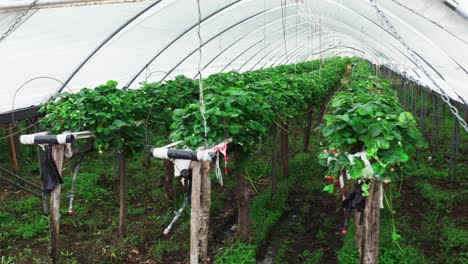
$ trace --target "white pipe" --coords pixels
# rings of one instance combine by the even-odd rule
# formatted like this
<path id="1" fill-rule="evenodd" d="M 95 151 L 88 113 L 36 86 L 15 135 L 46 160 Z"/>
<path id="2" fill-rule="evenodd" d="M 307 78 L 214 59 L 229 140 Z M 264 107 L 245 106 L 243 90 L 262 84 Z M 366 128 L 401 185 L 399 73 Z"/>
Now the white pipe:
<path id="1" fill-rule="evenodd" d="M 179 145 L 183 143 L 183 141 L 176 141 L 178 142 L 174 142 L 165 146 L 161 147 L 162 148 L 171 148 Z"/>
<path id="2" fill-rule="evenodd" d="M 134 2 L 140 2 L 144 0 L 39 0 L 32 9 L 43 9 L 48 8 L 67 7 L 80 6 L 93 5 L 112 4 Z M 33 0 L 4 0 L 0 2 L 0 12 L 11 12 L 24 10 L 28 10 Z"/>
<path id="3" fill-rule="evenodd" d="M 456 9 L 457 12 L 466 19 L 468 20 L 468 1 L 461 1 Z"/>

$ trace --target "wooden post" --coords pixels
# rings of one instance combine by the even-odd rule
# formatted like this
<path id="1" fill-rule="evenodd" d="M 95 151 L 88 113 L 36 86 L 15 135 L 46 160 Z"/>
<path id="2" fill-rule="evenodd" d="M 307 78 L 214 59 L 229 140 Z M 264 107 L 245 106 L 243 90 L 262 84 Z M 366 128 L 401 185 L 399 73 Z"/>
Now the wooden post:
<path id="1" fill-rule="evenodd" d="M 363 216 L 364 218 L 364 222 L 362 228 L 362 234 L 360 252 L 359 264 L 374 264 L 378 262 L 379 239 L 380 229 L 380 191 L 381 182 L 372 180 L 370 184 L 369 192 L 369 196 L 367 197 L 366 204 Z"/>
<path id="2" fill-rule="evenodd" d="M 60 212 L 60 205 L 61 185 L 59 184 L 50 194 L 51 211 L 50 218 L 51 240 L 51 247 L 50 256 L 53 264 L 57 263 L 58 251 L 59 253 L 58 246 L 59 234 Z M 62 166 L 64 150 L 64 145 L 53 145 L 52 150 L 52 156 L 55 162 L 58 171 L 61 176 L 62 173 Z"/>
<path id="3" fill-rule="evenodd" d="M 126 164 L 126 159 L 124 153 L 120 153 L 119 165 L 120 179 L 120 201 L 119 222 L 119 237 L 123 239 L 126 235 L 126 225 L 127 205 L 126 201 L 127 195 L 127 185 Z"/>
<path id="4" fill-rule="evenodd" d="M 362 227 L 361 223 L 362 223 L 361 219 L 362 213 L 357 211 L 355 211 L 354 214 L 355 233 L 355 246 L 358 248 L 360 248 L 361 243 L 362 233 L 361 227 Z"/>
<path id="5" fill-rule="evenodd" d="M 118 155 L 118 154 L 114 149 L 113 154 L 113 179 L 115 180 L 117 179 L 118 163 L 119 158 L 120 160 L 120 155 Z"/>
<path id="6" fill-rule="evenodd" d="M 237 223 L 238 227 L 238 235 L 240 239 L 245 240 L 249 239 L 250 232 L 250 228 L 251 224 L 250 217 L 250 183 L 247 181 L 246 176 L 241 173 L 240 158 L 240 150 L 236 150 L 234 153 L 234 157 L 236 169 L 236 173 L 235 175 L 237 183 L 236 190 L 236 194 L 238 205 L 238 219 Z"/>
<path id="7" fill-rule="evenodd" d="M 42 195 L 43 211 L 45 215 L 49 215 L 50 213 L 50 205 L 48 201 L 47 200 L 48 196 L 43 192 Z M 42 166 L 43 154 L 39 145 L 38 144 L 36 148 L 37 152 L 37 156 L 39 168 L 39 175 L 42 175 L 42 170 L 43 170 Z M 39 132 L 38 127 L 38 123 L 34 124 L 34 129 L 33 133 L 37 133 Z"/>
<path id="8" fill-rule="evenodd" d="M 320 107 L 319 112 L 319 116 L 318 123 L 321 123 L 323 119 L 325 114 L 326 114 L 327 107 L 328 105 L 328 101 L 330 100 L 330 96 L 328 94 L 327 96 L 323 98 L 323 102 L 321 106 Z"/>
<path id="9" fill-rule="evenodd" d="M 209 263 L 211 262 L 208 256 L 209 221 L 210 213 L 211 197 L 210 162 L 204 161 L 206 162 L 194 162 L 194 166 L 192 168 L 192 183 L 191 206 L 191 220 L 190 253 L 190 264 L 198 264 L 200 258 L 202 263 Z"/>
<path id="10" fill-rule="evenodd" d="M 281 155 L 282 165 L 283 177 L 287 178 L 289 175 L 289 148 L 288 129 L 288 125 L 285 121 L 285 123 L 283 123 L 283 127 L 281 129 Z"/>
<path id="11" fill-rule="evenodd" d="M 277 177 L 278 171 L 278 146 L 277 148 L 278 142 L 278 138 L 277 134 L 278 128 L 276 124 L 274 124 L 271 129 L 272 131 L 272 148 L 273 146 L 272 153 L 272 164 L 271 175 L 272 197 L 274 197 L 277 192 L 277 185 L 278 175 Z"/>
<path id="12" fill-rule="evenodd" d="M 173 181 L 174 177 L 174 167 L 173 163 L 169 160 L 164 160 L 164 168 L 166 173 L 165 178 L 164 184 L 165 192 L 165 197 L 166 201 L 169 201 L 173 199 L 174 195 Z"/>
<path id="13" fill-rule="evenodd" d="M 8 137 L 9 147 L 11 160 L 12 166 L 12 170 L 16 175 L 18 172 L 18 167 L 17 154 L 15 144 L 15 140 L 13 135 L 12 135 Z M 8 131 L 9 135 L 10 134 L 14 133 L 15 129 L 11 128 Z"/>
<path id="14" fill-rule="evenodd" d="M 150 139 L 148 129 L 148 119 L 146 123 L 145 121 L 145 138 L 144 153 L 148 153 L 149 150 L 148 147 L 150 143 Z M 143 162 L 143 166 L 145 167 L 149 167 L 150 163 L 150 159 L 151 159 L 150 155 L 144 155 Z M 150 111 L 149 115 L 151 113 Z"/>
<path id="15" fill-rule="evenodd" d="M 198 264 L 199 260 L 199 243 L 198 238 L 200 226 L 200 207 L 201 199 L 200 195 L 201 189 L 201 162 L 194 162 L 192 169 L 192 178 L 191 209 L 191 220 L 190 251 L 190 264 Z"/>
<path id="16" fill-rule="evenodd" d="M 303 147 L 303 151 L 306 152 L 308 151 L 310 139 L 310 131 L 312 124 L 313 111 L 313 107 L 310 107 L 306 112 L 306 124 L 304 130 Z"/>
<path id="17" fill-rule="evenodd" d="M 20 137 L 20 133 L 17 133 L 18 132 L 18 128 L 16 125 L 14 128 L 13 126 L 13 131 L 11 132 L 16 133 L 14 136 L 13 136 L 17 159 L 21 159 L 21 146 Z"/>
<path id="18" fill-rule="evenodd" d="M 211 202 L 211 192 L 210 169 L 210 162 L 205 161 L 201 165 L 200 171 L 201 181 L 200 212 L 200 226 L 199 235 L 200 255 L 202 263 L 206 264 L 211 262 L 208 256 L 209 227 L 210 210 Z"/>

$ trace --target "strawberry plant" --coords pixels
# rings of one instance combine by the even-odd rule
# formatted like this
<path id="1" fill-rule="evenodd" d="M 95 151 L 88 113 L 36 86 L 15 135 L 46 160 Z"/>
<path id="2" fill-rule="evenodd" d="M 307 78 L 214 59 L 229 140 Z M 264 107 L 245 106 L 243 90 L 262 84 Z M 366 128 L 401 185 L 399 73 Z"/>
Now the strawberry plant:
<path id="1" fill-rule="evenodd" d="M 132 153 L 142 146 L 143 140 L 142 140 L 144 129 L 143 121 L 146 113 L 146 106 L 140 103 L 134 103 L 142 98 L 141 93 L 133 90 L 125 91 L 117 88 L 117 82 L 110 81 L 103 85 L 99 86 L 93 89 L 84 88 L 75 94 L 65 93 L 60 94 L 41 108 L 41 112 L 46 113 L 45 117 L 42 119 L 42 123 L 53 133 L 60 133 L 66 131 L 75 131 L 88 130 L 92 131 L 95 136 L 94 145 L 100 151 L 104 151 L 111 147 L 118 151 L 123 151 Z"/>
<path id="2" fill-rule="evenodd" d="M 403 110 L 399 103 L 395 93 L 388 82 L 371 75 L 369 64 L 363 61 L 357 64 L 353 71 L 350 85 L 346 91 L 336 93 L 329 107 L 332 114 L 325 115 L 324 122 L 320 128 L 326 143 L 326 151 L 319 155 L 321 164 L 328 167 L 331 173 L 339 174 L 344 167 L 353 179 L 366 178 L 382 181 L 398 177 L 396 167 L 403 163 L 407 162 L 419 147 L 425 147 L 426 144 L 417 128 L 416 122 L 412 114 Z M 365 158 L 349 155 L 365 150 Z"/>
<path id="3" fill-rule="evenodd" d="M 306 63 L 298 68 L 304 71 L 299 74 L 289 73 L 294 71 L 294 65 L 290 65 L 241 74 L 234 72 L 223 73 L 210 76 L 204 81 L 205 93 L 206 118 L 208 123 L 206 145 L 211 145 L 229 137 L 233 137 L 234 142 L 243 146 L 244 152 L 248 150 L 265 135 L 271 125 L 275 122 L 283 122 L 303 115 L 304 110 L 310 105 L 321 100 L 323 95 L 339 81 L 349 59 L 329 59 L 321 71 L 306 72 L 316 67 L 317 63 Z M 203 118 L 200 112 L 200 104 L 196 102 L 174 110 L 173 122 L 171 126 L 171 140 L 183 140 L 185 144 L 191 148 L 196 148 L 204 142 L 204 135 Z"/>
<path id="4" fill-rule="evenodd" d="M 117 88 L 117 82 L 110 81 L 93 89 L 83 88 L 77 94 L 63 93 L 57 96 L 40 109 L 45 115 L 41 122 L 53 133 L 60 133 L 64 131 L 75 131 L 88 130 L 94 133 L 95 138 L 94 145 L 100 152 L 112 148 L 117 151 L 131 154 L 143 147 L 145 131 L 171 122 L 174 108 L 180 105 L 184 105 L 188 102 L 196 101 L 197 97 L 194 93 L 197 84 L 194 80 L 179 75 L 174 79 L 163 84 L 155 83 L 143 83 L 141 89 L 133 90 L 123 90 Z"/>
<path id="5" fill-rule="evenodd" d="M 132 153 L 142 148 L 144 135 L 147 130 L 166 125 L 166 132 L 171 131 L 171 140 L 184 140 L 187 146 L 197 148 L 204 140 L 204 129 L 198 99 L 198 82 L 180 75 L 173 80 L 162 83 L 142 83 L 141 89 L 125 91 L 117 88 L 117 82 L 111 81 L 92 90 L 85 88 L 74 94 L 64 93 L 57 96 L 40 109 L 45 115 L 42 121 L 51 132 L 90 130 L 95 134 L 95 147 L 102 152 L 109 148 Z M 338 82 L 349 59 L 334 58 L 327 60 L 322 69 L 318 72 L 319 61 L 308 62 L 295 65 L 286 65 L 257 71 L 242 73 L 231 72 L 212 75 L 205 80 L 206 117 L 209 125 L 207 143 L 210 145 L 232 135 L 237 143 L 243 144 L 245 151 L 263 136 L 273 122 L 279 122 L 299 117 L 307 107 L 321 101 L 325 93 Z"/>

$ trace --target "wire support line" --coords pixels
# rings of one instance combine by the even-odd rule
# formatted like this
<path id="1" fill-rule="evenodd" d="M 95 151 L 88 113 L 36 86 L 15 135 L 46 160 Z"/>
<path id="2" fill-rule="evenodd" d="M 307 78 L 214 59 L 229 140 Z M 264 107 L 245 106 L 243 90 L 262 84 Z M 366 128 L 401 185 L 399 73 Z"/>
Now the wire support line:
<path id="1" fill-rule="evenodd" d="M 53 77 L 45 76 L 38 76 L 40 77 L 35 77 L 28 80 L 21 85 L 15 91 L 12 102 L 12 111 L 11 109 L 12 122 L 15 123 L 15 119 L 14 115 L 15 111 L 15 103 L 16 97 L 18 92 L 28 84 L 33 81 L 37 80 L 42 79 L 52 80 L 57 82 L 63 85 L 63 87 L 65 87 L 72 93 L 74 92 L 68 86 L 58 79 Z M 54 93 L 54 96 L 60 92 L 62 88 L 59 89 L 59 90 Z M 49 100 L 53 98 L 53 96 L 49 99 Z"/>
<path id="2" fill-rule="evenodd" d="M 285 50 L 286 58 L 288 57 L 287 45 L 286 34 L 285 27 L 286 29 L 286 24 L 285 18 L 286 14 L 286 0 L 282 0 L 281 3 L 281 16 L 282 14 L 281 20 L 282 18 L 283 36 L 284 46 Z"/>
<path id="3" fill-rule="evenodd" d="M 5 136 L 1 137 L 0 136 L 0 140 L 2 140 L 7 139 L 11 137 L 19 134 L 33 127 L 40 122 L 38 121 L 35 122 L 28 126 L 24 128 L 13 133 L 11 133 Z"/>
<path id="4" fill-rule="evenodd" d="M 201 10 L 200 0 L 197 0 L 198 14 L 198 22 L 197 33 L 199 41 L 199 46 L 198 51 L 199 55 L 198 68 L 198 76 L 199 90 L 200 112 L 203 120 L 204 132 L 204 140 L 205 150 L 207 147 L 207 137 L 208 139 L 206 112 L 206 108 L 204 100 L 203 87 L 203 81 L 201 67 L 202 62 L 203 58 L 202 47 L 203 49 L 203 42 L 201 34 L 202 15 Z"/>
<path id="5" fill-rule="evenodd" d="M 415 51 L 410 47 L 399 33 L 394 26 L 383 12 L 380 7 L 376 4 L 374 0 L 369 0 L 371 4 L 374 8 L 379 16 L 384 20 L 385 24 L 389 27 L 393 34 L 398 40 L 406 49 L 410 56 L 413 58 L 416 63 L 416 65 L 431 82 L 437 88 L 441 95 L 441 99 L 449 106 L 450 110 L 455 117 L 459 120 L 461 126 L 468 132 L 468 125 L 464 119 L 460 115 L 458 110 L 451 102 L 450 98 L 445 91 L 426 70 L 422 65 Z"/>

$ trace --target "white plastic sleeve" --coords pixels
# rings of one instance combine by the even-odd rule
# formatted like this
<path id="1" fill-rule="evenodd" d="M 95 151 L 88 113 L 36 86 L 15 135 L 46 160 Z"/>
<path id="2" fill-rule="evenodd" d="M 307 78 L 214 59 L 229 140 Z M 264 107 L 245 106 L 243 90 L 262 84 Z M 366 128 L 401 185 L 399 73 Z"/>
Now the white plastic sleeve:
<path id="1" fill-rule="evenodd" d="M 57 140 L 58 144 L 64 144 L 66 143 L 66 139 L 69 134 L 61 134 L 57 135 Z"/>
<path id="2" fill-rule="evenodd" d="M 169 159 L 168 154 L 167 156 L 168 152 L 168 149 L 164 148 L 154 148 L 152 154 L 154 158 L 165 159 Z"/>
<path id="3" fill-rule="evenodd" d="M 211 161 L 211 158 L 209 154 L 210 152 L 207 150 L 201 150 L 203 151 L 198 151 L 197 154 L 197 160 L 200 161 Z"/>
<path id="4" fill-rule="evenodd" d="M 35 135 L 33 134 L 31 135 L 21 135 L 20 138 L 20 142 L 23 144 L 31 145 L 34 144 Z"/>

